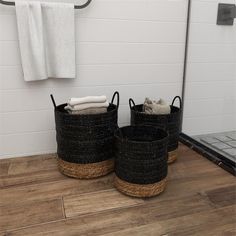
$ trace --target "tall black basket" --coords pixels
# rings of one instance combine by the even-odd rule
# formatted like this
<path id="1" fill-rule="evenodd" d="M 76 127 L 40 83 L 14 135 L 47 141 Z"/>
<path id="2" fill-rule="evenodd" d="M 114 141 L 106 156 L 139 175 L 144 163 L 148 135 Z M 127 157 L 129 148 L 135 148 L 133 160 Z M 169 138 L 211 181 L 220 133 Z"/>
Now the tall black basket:
<path id="1" fill-rule="evenodd" d="M 56 134 L 57 146 L 58 162 L 59 170 L 66 175 L 77 178 L 91 178 L 105 175 L 114 170 L 114 160 L 113 147 L 114 131 L 118 128 L 117 122 L 119 102 L 119 93 L 115 92 L 107 109 L 107 112 L 99 114 L 70 114 L 64 109 L 67 104 L 56 105 L 52 95 L 51 96 L 55 109 Z M 113 102 L 116 95 L 117 97 L 117 106 Z"/>
<path id="2" fill-rule="evenodd" d="M 172 163 L 173 162 L 177 159 L 178 153 L 178 145 L 180 129 L 181 121 L 182 105 L 182 101 L 180 97 L 176 96 L 173 100 L 171 105 L 170 106 L 171 110 L 170 114 L 163 115 L 149 114 L 144 113 L 143 106 L 143 104 L 135 105 L 134 101 L 130 97 L 129 102 L 129 103 L 131 114 L 131 125 L 149 125 L 161 128 L 167 131 L 169 135 L 168 146 L 168 163 Z M 177 98 L 179 101 L 180 106 L 179 107 L 173 106 Z"/>
<path id="3" fill-rule="evenodd" d="M 119 129 L 115 132 L 115 181 L 114 183 L 116 188 L 125 194 L 138 197 L 149 197 L 157 195 L 165 189 L 167 178 L 167 152 L 168 134 L 164 130 L 149 126 L 127 126 Z"/>

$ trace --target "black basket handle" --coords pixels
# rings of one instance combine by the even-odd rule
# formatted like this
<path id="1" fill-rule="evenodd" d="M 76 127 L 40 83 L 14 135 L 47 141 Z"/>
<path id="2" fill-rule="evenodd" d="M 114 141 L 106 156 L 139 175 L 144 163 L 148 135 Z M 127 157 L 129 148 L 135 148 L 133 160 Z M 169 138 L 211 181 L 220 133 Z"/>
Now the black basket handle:
<path id="1" fill-rule="evenodd" d="M 119 93 L 117 90 L 113 95 L 111 102 L 111 104 L 112 104 L 116 105 L 113 103 L 114 101 L 116 95 L 117 97 L 117 106 L 116 104 L 118 110 L 119 107 L 119 103 L 120 99 Z"/>
<path id="2" fill-rule="evenodd" d="M 51 99 L 55 109 L 56 109 L 56 103 L 52 94 L 50 94 Z"/>
<path id="3" fill-rule="evenodd" d="M 136 109 L 136 107 L 134 106 L 136 106 L 134 101 L 131 97 L 129 100 L 129 105 L 131 110 L 132 108 L 132 104 L 134 109 L 135 111 Z"/>
<path id="4" fill-rule="evenodd" d="M 178 96 L 174 97 L 174 98 L 171 105 L 173 106 L 177 98 L 178 100 L 179 98 L 180 109 L 182 109 L 182 100 L 180 96 Z"/>

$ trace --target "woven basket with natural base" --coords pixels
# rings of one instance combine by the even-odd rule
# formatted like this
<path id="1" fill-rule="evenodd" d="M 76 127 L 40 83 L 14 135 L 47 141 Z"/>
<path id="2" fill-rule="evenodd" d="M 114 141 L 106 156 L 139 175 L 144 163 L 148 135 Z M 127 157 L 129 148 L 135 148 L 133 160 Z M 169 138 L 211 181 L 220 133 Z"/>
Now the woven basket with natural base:
<path id="1" fill-rule="evenodd" d="M 135 197 L 150 197 L 158 195 L 164 191 L 167 183 L 167 178 L 164 179 L 159 182 L 152 184 L 143 184 L 145 185 L 130 183 L 120 179 L 119 177 L 115 176 L 114 184 L 117 189 L 121 192 L 127 195 Z"/>
<path id="2" fill-rule="evenodd" d="M 115 133 L 115 173 L 116 175 L 114 184 L 118 190 L 128 195 L 138 197 L 150 197 L 155 196 L 162 192 L 165 188 L 168 169 L 167 162 L 167 153 L 168 135 L 166 131 L 150 126 L 128 126 L 118 129 Z"/>
<path id="3" fill-rule="evenodd" d="M 64 174 L 70 177 L 88 179 L 106 175 L 114 170 L 114 151 L 113 149 L 114 133 L 118 127 L 117 123 L 119 102 L 119 93 L 115 92 L 109 105 L 106 112 L 94 114 L 72 114 L 65 110 L 66 104 L 56 105 L 52 95 L 52 100 L 55 107 L 56 136 L 57 144 L 58 166 L 60 171 Z M 116 97 L 117 99 L 117 104 L 112 103 Z"/>
<path id="4" fill-rule="evenodd" d="M 168 153 L 168 164 L 170 164 L 176 161 L 178 156 L 178 150 L 177 149 Z"/>
<path id="5" fill-rule="evenodd" d="M 59 158 L 57 158 L 59 170 L 64 174 L 71 177 L 85 179 L 95 178 L 98 177 L 103 176 L 108 174 L 114 170 L 114 160 L 112 159 L 106 160 L 101 162 L 85 164 L 79 164 L 67 162 Z"/>
<path id="6" fill-rule="evenodd" d="M 143 104 L 136 105 L 132 98 L 131 100 L 130 98 L 129 102 L 131 114 L 131 125 L 152 125 L 150 126 L 161 128 L 167 131 L 169 135 L 168 140 L 168 148 L 169 156 L 171 156 L 168 161 L 168 163 L 172 163 L 176 160 L 177 154 L 172 150 L 176 150 L 178 147 L 180 128 L 181 123 L 182 107 L 182 99 L 178 96 L 176 96 L 173 100 L 171 105 L 170 106 L 171 110 L 171 114 L 147 114 L 144 112 L 144 108 Z M 180 105 L 179 107 L 173 105 L 178 98 Z"/>

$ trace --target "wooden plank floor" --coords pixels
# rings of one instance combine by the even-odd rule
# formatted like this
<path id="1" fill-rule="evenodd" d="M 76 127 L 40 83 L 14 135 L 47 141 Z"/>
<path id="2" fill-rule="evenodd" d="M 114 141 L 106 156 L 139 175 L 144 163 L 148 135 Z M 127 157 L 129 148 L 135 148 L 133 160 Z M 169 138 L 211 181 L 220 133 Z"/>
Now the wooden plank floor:
<path id="1" fill-rule="evenodd" d="M 177 162 L 169 166 L 169 179 L 166 191 L 159 196 L 148 199 L 140 199 L 127 197 L 116 191 L 113 187 L 113 173 L 106 177 L 90 180 L 78 180 L 66 177 L 58 172 L 56 163 L 55 155 L 46 155 L 0 160 L 0 235 L 20 235 L 24 236 L 31 235 L 54 235 L 58 236 L 65 235 L 76 235 L 137 236 L 179 235 L 183 236 L 198 235 L 236 235 L 236 183 L 234 177 L 184 145 L 180 145 L 180 156 Z"/>

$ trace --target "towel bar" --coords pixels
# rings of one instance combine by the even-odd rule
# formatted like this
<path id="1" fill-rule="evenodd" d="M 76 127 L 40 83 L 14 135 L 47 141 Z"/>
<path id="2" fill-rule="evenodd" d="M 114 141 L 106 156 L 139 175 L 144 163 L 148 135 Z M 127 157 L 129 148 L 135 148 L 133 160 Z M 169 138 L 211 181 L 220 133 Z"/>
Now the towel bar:
<path id="1" fill-rule="evenodd" d="M 86 7 L 90 4 L 92 0 L 87 0 L 87 2 L 81 5 L 75 5 L 74 8 L 77 9 L 82 9 Z M 11 2 L 8 1 L 0 0 L 0 4 L 12 6 L 15 6 L 15 2 L 9 1 Z"/>

